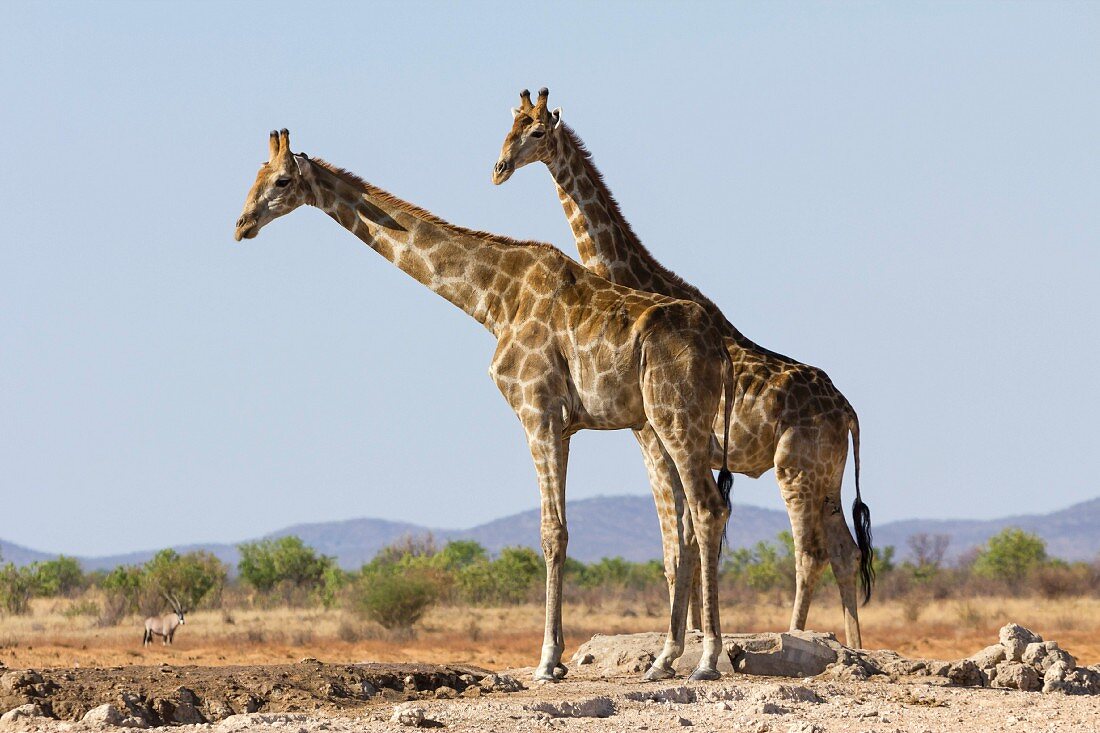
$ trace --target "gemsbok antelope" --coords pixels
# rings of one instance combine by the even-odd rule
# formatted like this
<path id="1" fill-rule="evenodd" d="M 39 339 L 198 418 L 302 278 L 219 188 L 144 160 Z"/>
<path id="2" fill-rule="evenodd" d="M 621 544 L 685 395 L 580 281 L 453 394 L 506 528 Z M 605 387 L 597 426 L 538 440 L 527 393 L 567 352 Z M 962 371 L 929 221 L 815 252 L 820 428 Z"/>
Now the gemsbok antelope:
<path id="1" fill-rule="evenodd" d="M 171 645 L 177 628 L 185 623 L 184 610 L 176 598 L 165 593 L 164 597 L 172 606 L 174 613 L 165 614 L 146 618 L 144 624 L 145 628 L 143 642 L 143 646 L 147 646 L 153 642 L 154 635 L 162 637 L 164 645 Z"/>

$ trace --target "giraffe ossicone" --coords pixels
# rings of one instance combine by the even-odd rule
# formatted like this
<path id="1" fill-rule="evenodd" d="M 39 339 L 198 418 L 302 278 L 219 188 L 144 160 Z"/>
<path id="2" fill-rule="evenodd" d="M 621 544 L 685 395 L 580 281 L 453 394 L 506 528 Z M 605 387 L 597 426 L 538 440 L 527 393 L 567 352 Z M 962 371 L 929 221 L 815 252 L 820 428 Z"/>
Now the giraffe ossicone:
<path id="1" fill-rule="evenodd" d="M 455 226 L 326 162 L 291 153 L 288 131 L 271 134 L 269 160 L 259 169 L 234 232 L 237 240 L 254 238 L 266 224 L 306 204 L 318 207 L 384 258 L 483 324 L 498 340 L 489 373 L 521 422 L 538 476 L 541 505 L 540 535 L 547 571 L 544 642 L 535 680 L 552 682 L 563 676 L 562 579 L 568 539 L 565 505 L 566 469 L 570 436 L 583 429 L 609 430 L 648 427 L 683 481 L 683 521 L 691 526 L 691 545 L 701 567 L 702 611 L 705 651 L 693 675 L 699 679 L 716 678 L 722 638 L 716 592 L 720 542 L 729 513 L 710 468 L 713 419 L 733 389 L 732 366 L 722 341 L 722 328 L 704 308 L 690 301 L 632 290 L 599 277 L 549 245 L 521 241 Z M 670 616 L 666 650 L 683 650 L 687 588 L 678 588 Z"/>

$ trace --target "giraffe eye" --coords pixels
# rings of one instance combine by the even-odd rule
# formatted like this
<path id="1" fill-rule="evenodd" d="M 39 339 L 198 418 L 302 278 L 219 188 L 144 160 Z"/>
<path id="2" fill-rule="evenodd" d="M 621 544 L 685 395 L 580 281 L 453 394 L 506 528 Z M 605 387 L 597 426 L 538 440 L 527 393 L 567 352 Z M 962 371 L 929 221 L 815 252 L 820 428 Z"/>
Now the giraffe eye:
<path id="1" fill-rule="evenodd" d="M 540 130 L 535 130 L 531 132 L 529 136 L 533 138 L 539 138 L 543 137 L 545 133 L 543 130 L 539 129 Z"/>
<path id="2" fill-rule="evenodd" d="M 290 178 L 283 178 L 276 181 L 275 185 L 280 188 L 285 187 L 290 183 Z"/>

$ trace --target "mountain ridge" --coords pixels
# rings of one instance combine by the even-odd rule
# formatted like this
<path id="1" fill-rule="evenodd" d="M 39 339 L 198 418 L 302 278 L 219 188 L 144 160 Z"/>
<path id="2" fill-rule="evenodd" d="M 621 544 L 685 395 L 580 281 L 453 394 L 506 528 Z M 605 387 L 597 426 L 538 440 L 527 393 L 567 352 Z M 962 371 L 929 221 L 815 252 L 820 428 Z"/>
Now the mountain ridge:
<path id="1" fill-rule="evenodd" d="M 407 536 L 435 538 L 439 542 L 455 539 L 476 540 L 493 554 L 512 544 L 539 548 L 539 510 L 535 508 L 463 529 L 431 528 L 411 523 L 365 517 L 334 521 L 294 524 L 254 539 L 296 535 L 323 554 L 335 556 L 342 567 L 353 569 L 370 560 L 381 548 Z M 907 538 L 915 534 L 948 534 L 951 539 L 947 555 L 953 558 L 980 544 L 1005 527 L 1014 526 L 1039 535 L 1046 541 L 1049 554 L 1067 560 L 1091 560 L 1100 553 L 1100 496 L 1047 514 L 1023 514 L 988 520 L 949 519 L 945 520 L 911 519 L 888 522 L 874 528 L 876 547 L 895 545 L 899 559 L 908 556 Z M 570 556 L 585 562 L 618 555 L 633 562 L 661 558 L 659 530 L 654 506 L 649 496 L 615 495 L 576 500 L 569 505 Z M 732 548 L 751 547 L 761 540 L 770 541 L 790 526 L 785 512 L 736 503 L 727 534 Z M 86 570 L 109 569 L 118 565 L 143 563 L 157 551 L 147 550 L 113 555 L 77 558 Z M 53 558 L 58 555 L 0 540 L 0 553 L 4 561 L 22 565 Z M 234 567 L 238 558 L 237 543 L 199 543 L 172 546 L 179 552 L 206 550 Z"/>

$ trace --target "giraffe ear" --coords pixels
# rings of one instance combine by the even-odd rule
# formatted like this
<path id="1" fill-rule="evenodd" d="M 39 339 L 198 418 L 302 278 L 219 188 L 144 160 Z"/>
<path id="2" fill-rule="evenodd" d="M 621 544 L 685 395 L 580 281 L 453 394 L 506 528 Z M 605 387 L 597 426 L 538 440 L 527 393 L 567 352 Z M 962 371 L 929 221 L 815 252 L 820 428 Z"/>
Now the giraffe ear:
<path id="1" fill-rule="evenodd" d="M 514 119 L 520 115 L 521 111 L 519 108 L 511 108 L 512 119 L 513 118 Z"/>
<path id="2" fill-rule="evenodd" d="M 299 175 L 305 176 L 309 170 L 311 163 L 306 155 L 291 155 L 297 167 Z"/>
<path id="3" fill-rule="evenodd" d="M 561 124 L 561 118 L 562 108 L 558 107 L 551 112 L 552 129 L 557 129 Z"/>

